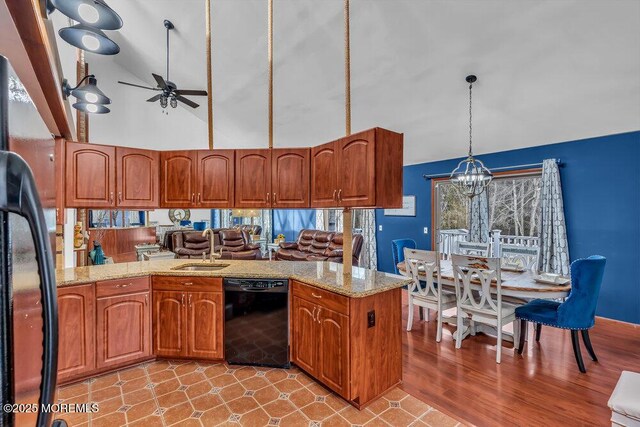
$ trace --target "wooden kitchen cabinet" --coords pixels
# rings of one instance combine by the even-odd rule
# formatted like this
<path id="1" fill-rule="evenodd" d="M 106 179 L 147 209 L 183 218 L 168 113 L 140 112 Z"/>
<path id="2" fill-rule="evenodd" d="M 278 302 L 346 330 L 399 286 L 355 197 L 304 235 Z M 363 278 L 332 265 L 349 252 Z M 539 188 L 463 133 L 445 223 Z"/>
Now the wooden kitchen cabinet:
<path id="1" fill-rule="evenodd" d="M 57 289 L 58 297 L 58 381 L 61 382 L 88 374 L 95 369 L 95 294 L 94 283 L 84 285 L 61 287 Z"/>
<path id="2" fill-rule="evenodd" d="M 186 293 L 181 291 L 153 291 L 153 351 L 156 356 L 173 357 L 180 357 L 186 355 L 186 346 L 184 340 L 186 333 L 186 311 L 184 307 L 186 295 Z"/>
<path id="3" fill-rule="evenodd" d="M 160 153 L 156 151 L 138 149 L 122 147 L 116 147 L 116 172 L 117 206 L 121 208 L 128 208 L 149 209 L 159 207 L 159 175 Z"/>
<path id="4" fill-rule="evenodd" d="M 313 376 L 317 375 L 318 357 L 318 349 L 317 340 L 318 336 L 315 315 L 317 309 L 317 305 L 296 296 L 293 297 L 292 334 L 293 347 L 292 354 L 292 361 Z"/>
<path id="5" fill-rule="evenodd" d="M 222 287 L 222 279 L 218 278 L 186 277 L 153 277 L 153 351 L 156 356 L 181 358 L 188 357 L 202 359 L 220 359 L 224 358 L 223 339 L 223 331 L 224 313 Z"/>
<path id="6" fill-rule="evenodd" d="M 165 151 L 160 153 L 161 171 L 161 196 L 160 205 L 163 207 L 173 207 L 182 208 L 194 206 L 196 201 L 197 167 L 197 156 L 195 151 L 185 151 Z"/>
<path id="7" fill-rule="evenodd" d="M 96 364 L 98 369 L 115 366 L 120 366 L 151 357 L 151 326 L 149 284 L 149 277 L 142 278 L 122 279 L 98 282 L 96 288 L 97 299 L 96 304 Z"/>
<path id="8" fill-rule="evenodd" d="M 359 207 L 363 208 L 384 207 L 402 207 L 402 191 L 403 135 L 380 128 L 375 128 L 345 137 L 330 143 L 313 148 L 311 158 L 311 207 Z"/>
<path id="9" fill-rule="evenodd" d="M 197 207 L 206 208 L 229 208 L 234 206 L 235 155 L 234 150 L 203 150 L 197 152 L 197 188 L 196 203 Z"/>
<path id="10" fill-rule="evenodd" d="M 272 200 L 271 189 L 271 150 L 267 149 L 252 149 L 250 150 L 236 150 L 235 157 L 236 162 L 235 167 L 235 207 L 240 208 L 267 208 L 271 207 Z"/>
<path id="11" fill-rule="evenodd" d="M 187 311 L 188 315 L 187 326 L 187 352 L 186 356 L 201 359 L 221 359 L 224 357 L 223 344 L 223 294 L 220 292 L 189 292 L 188 297 L 188 304 Z"/>
<path id="12" fill-rule="evenodd" d="M 66 207 L 100 208 L 112 208 L 116 206 L 115 194 L 116 188 L 115 147 L 84 143 L 66 142 Z"/>
<path id="13" fill-rule="evenodd" d="M 272 207 L 277 208 L 309 208 L 310 156 L 310 149 L 306 148 L 288 148 L 286 149 L 273 149 L 271 154 L 272 158 L 271 167 L 271 172 L 272 176 L 271 183 L 271 197 Z"/>
<path id="14" fill-rule="evenodd" d="M 318 359 L 316 376 L 319 380 L 337 393 L 342 396 L 348 396 L 349 386 L 349 317 L 319 305 L 318 312 L 316 316 L 318 323 L 318 330 L 317 334 L 318 342 Z"/>

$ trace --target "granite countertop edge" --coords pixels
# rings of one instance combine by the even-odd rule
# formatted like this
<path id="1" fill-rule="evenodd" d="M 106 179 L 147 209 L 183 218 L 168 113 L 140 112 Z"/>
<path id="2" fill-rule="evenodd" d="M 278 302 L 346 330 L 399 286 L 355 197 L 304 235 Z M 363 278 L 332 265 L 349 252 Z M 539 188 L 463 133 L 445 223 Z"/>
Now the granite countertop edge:
<path id="1" fill-rule="evenodd" d="M 177 266 L 199 264 L 191 260 L 179 260 L 183 262 L 176 260 L 170 260 L 173 265 L 169 267 L 154 266 L 148 261 L 125 263 L 138 267 L 141 271 L 110 272 L 99 270 L 106 266 L 96 266 L 72 268 L 57 271 L 57 288 L 87 284 L 109 280 L 154 276 L 189 277 L 222 278 L 230 277 L 239 278 L 258 278 L 271 279 L 275 278 L 296 280 L 312 286 L 352 298 L 361 298 L 403 287 L 412 281 L 402 276 L 369 270 L 367 270 L 368 274 L 381 275 L 372 280 L 378 281 L 373 288 L 355 289 L 339 285 L 336 280 L 331 278 L 319 279 L 311 274 L 302 274 L 298 272 L 274 271 L 262 271 L 258 268 L 247 271 L 238 271 L 238 268 L 246 267 L 245 263 L 261 263 L 254 265 L 259 268 L 264 261 L 236 261 L 231 265 L 232 269 L 228 271 L 221 270 L 213 271 L 179 271 L 172 269 Z M 94 271 L 87 277 L 65 279 L 65 272 L 83 269 L 90 269 Z M 364 279 L 352 276 L 350 280 L 363 285 L 373 279 Z M 227 264 L 226 260 L 221 260 L 219 264 Z M 287 263 L 287 261 L 274 261 L 274 263 Z M 331 263 L 318 263 L 322 264 L 333 264 Z M 106 265 L 112 266 L 117 264 Z"/>

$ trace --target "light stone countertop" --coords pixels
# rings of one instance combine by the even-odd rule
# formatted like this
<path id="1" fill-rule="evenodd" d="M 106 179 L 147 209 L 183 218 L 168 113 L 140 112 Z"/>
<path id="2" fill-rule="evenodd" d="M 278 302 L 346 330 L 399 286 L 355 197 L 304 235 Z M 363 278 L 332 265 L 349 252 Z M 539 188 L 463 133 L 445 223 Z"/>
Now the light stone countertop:
<path id="1" fill-rule="evenodd" d="M 323 262 L 265 261 L 217 260 L 216 264 L 229 264 L 224 269 L 210 271 L 178 271 L 172 269 L 184 265 L 202 264 L 202 261 L 183 259 L 167 259 L 71 268 L 56 271 L 57 287 L 74 285 L 104 280 L 152 275 L 163 276 L 258 278 L 281 278 L 297 280 L 310 285 L 350 297 L 364 297 L 402 287 L 411 281 L 405 277 L 358 267 L 353 267 L 351 276 L 343 275 L 343 264 Z"/>

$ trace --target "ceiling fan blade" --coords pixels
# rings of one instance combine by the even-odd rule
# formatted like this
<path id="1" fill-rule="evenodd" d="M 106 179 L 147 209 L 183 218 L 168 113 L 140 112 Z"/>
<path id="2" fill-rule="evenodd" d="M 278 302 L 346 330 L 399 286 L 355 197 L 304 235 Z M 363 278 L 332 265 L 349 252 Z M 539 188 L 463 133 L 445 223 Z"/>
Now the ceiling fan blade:
<path id="1" fill-rule="evenodd" d="M 117 82 L 124 85 L 127 85 L 140 88 L 151 90 L 159 90 L 161 89 L 149 87 L 131 83 L 120 81 Z"/>
<path id="2" fill-rule="evenodd" d="M 162 94 L 158 94 L 154 96 L 153 97 L 148 99 L 147 102 L 154 102 L 159 100 L 162 96 Z"/>
<path id="3" fill-rule="evenodd" d="M 179 101 L 180 101 L 193 108 L 196 108 L 200 105 L 180 95 L 176 95 L 176 99 Z"/>
<path id="4" fill-rule="evenodd" d="M 152 75 L 156 81 L 158 85 L 159 88 L 164 89 L 167 87 L 165 80 L 160 76 L 156 74 L 152 73 Z"/>
<path id="5" fill-rule="evenodd" d="M 188 90 L 178 89 L 173 92 L 177 95 L 199 96 L 207 96 L 207 91 L 201 90 Z"/>

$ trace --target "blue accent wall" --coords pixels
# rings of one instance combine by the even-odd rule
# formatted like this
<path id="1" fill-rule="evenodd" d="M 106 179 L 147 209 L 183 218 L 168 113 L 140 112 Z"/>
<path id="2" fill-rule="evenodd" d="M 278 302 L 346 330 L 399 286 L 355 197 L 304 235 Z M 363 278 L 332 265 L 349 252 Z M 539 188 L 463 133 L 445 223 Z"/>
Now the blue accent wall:
<path id="1" fill-rule="evenodd" d="M 286 241 L 293 241 L 297 238 L 298 234 L 301 229 L 315 229 L 316 216 L 315 209 L 273 209 L 273 238 L 279 234 L 284 234 Z"/>
<path id="2" fill-rule="evenodd" d="M 633 132 L 495 153 L 478 156 L 489 168 L 506 167 L 514 165 L 539 163 L 548 158 L 559 158 L 563 164 L 560 170 L 563 191 L 565 215 L 571 260 L 598 254 L 608 258 L 597 309 L 597 315 L 618 320 L 640 324 L 640 276 L 637 271 L 640 264 L 640 131 Z M 416 217 L 385 217 L 382 210 L 376 210 L 377 225 L 382 225 L 383 231 L 377 231 L 378 269 L 393 273 L 391 246 L 391 240 L 401 238 L 413 238 L 419 248 L 431 249 L 431 182 L 423 179 L 422 175 L 449 173 L 461 159 L 453 159 L 404 167 L 404 195 L 416 195 Z M 429 234 L 423 234 L 423 227 L 429 227 Z"/>

